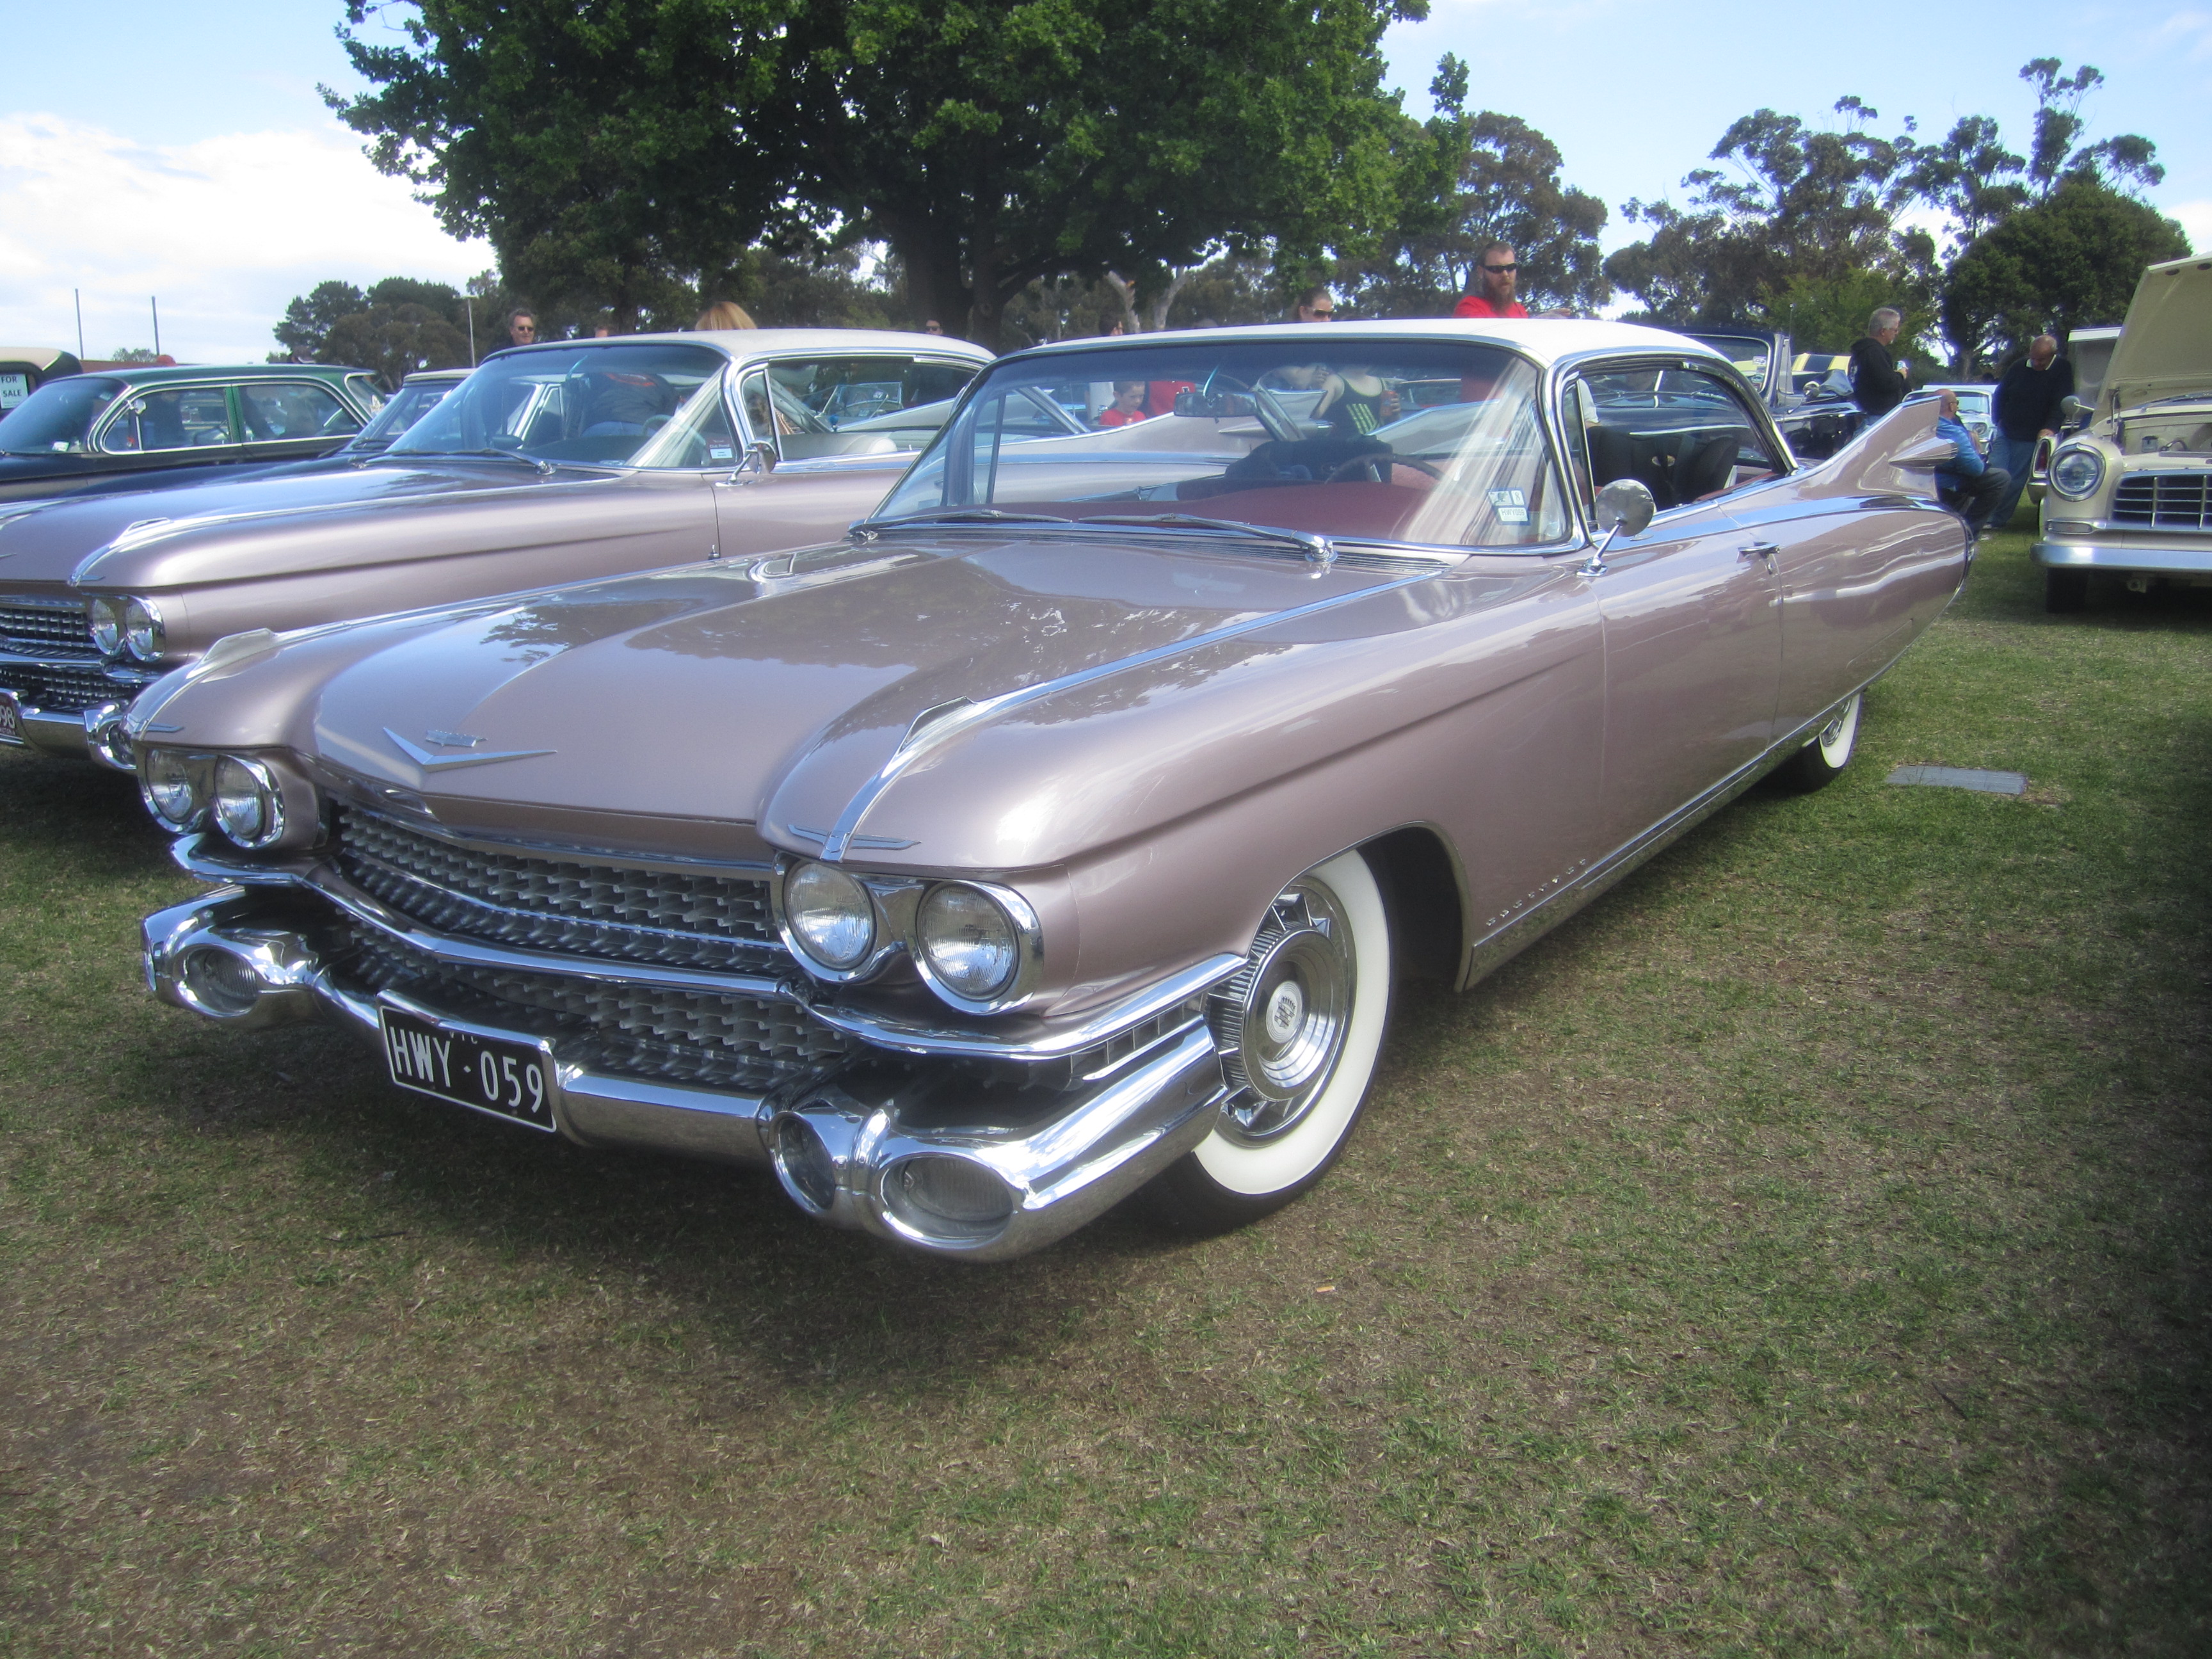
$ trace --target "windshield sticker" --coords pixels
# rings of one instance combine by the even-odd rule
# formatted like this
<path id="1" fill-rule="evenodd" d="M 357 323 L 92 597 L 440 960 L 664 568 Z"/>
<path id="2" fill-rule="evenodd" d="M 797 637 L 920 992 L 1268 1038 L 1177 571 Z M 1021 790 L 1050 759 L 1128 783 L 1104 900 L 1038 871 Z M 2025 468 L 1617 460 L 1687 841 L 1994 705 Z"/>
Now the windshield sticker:
<path id="1" fill-rule="evenodd" d="M 1501 523 L 1519 525 L 1527 523 L 1528 515 L 1525 491 L 1516 488 L 1491 489 L 1488 496 L 1497 519 Z"/>

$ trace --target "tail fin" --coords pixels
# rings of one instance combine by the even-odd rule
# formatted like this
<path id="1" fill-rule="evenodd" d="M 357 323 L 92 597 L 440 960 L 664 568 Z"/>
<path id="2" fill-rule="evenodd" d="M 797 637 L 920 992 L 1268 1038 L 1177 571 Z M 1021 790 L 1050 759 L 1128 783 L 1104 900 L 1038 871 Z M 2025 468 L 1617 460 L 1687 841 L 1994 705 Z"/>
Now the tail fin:
<path id="1" fill-rule="evenodd" d="M 1932 398 L 1909 402 L 1863 428 L 1850 441 L 1812 471 L 1823 484 L 1832 483 L 1837 493 L 1856 495 L 1902 495 L 1926 500 L 1936 498 L 1935 469 L 1956 459 L 1954 443 L 1935 434 L 1939 404 Z"/>

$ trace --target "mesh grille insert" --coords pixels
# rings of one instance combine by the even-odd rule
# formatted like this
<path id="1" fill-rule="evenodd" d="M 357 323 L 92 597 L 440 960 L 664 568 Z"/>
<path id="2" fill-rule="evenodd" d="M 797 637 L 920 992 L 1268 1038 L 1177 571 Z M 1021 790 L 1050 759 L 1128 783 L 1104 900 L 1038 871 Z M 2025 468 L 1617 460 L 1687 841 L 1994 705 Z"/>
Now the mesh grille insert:
<path id="1" fill-rule="evenodd" d="M 79 599 L 53 599 L 20 594 L 0 597 L 0 636 L 9 648 L 27 654 L 52 653 L 99 659 L 100 653 L 92 641 L 85 602 Z"/>
<path id="2" fill-rule="evenodd" d="M 764 878 L 665 872 L 459 847 L 356 807 L 339 809 L 337 864 L 363 890 L 429 929 L 518 947 L 684 967 L 756 969 L 784 953 L 774 930 Z"/>
<path id="3" fill-rule="evenodd" d="M 694 993 L 623 983 L 607 984 L 562 975 L 444 964 L 362 929 L 356 935 L 356 971 L 368 988 L 416 995 L 442 1012 L 555 1040 L 562 1058 L 600 1071 L 757 1092 L 799 1073 L 820 1071 L 858 1051 L 857 1042 L 814 1021 L 799 1006 L 774 1000 Z"/>

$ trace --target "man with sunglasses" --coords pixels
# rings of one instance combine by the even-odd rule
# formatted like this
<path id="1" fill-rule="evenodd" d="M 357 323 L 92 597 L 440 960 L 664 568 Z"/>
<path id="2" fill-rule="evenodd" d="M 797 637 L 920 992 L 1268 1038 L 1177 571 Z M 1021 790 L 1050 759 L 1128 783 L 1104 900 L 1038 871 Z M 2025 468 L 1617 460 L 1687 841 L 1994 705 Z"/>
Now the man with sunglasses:
<path id="1" fill-rule="evenodd" d="M 1452 314 L 1456 318 L 1526 318 L 1529 313 L 1514 298 L 1518 267 L 1516 252 L 1509 244 L 1493 243 L 1480 250 L 1476 266 L 1476 291 L 1462 296 Z"/>

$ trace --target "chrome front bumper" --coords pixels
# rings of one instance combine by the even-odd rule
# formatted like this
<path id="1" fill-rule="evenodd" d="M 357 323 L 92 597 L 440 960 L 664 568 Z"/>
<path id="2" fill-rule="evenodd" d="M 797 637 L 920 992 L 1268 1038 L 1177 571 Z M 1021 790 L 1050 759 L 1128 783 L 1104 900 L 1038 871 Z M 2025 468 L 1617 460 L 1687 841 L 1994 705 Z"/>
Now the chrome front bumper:
<path id="1" fill-rule="evenodd" d="M 2033 549 L 2033 562 L 2046 568 L 2169 574 L 2212 574 L 2212 536 L 2189 544 L 2153 544 L 2067 539 L 2038 540 Z"/>
<path id="2" fill-rule="evenodd" d="M 958 1067 L 885 1050 L 865 1064 L 799 1078 L 758 1097 L 592 1071 L 550 1050 L 555 1129 L 581 1146 L 647 1149 L 772 1167 L 788 1196 L 811 1216 L 943 1255 L 978 1261 L 1017 1257 L 1057 1241 L 1133 1193 L 1211 1133 L 1225 1091 L 1214 1037 L 1203 1019 L 1164 1033 L 1081 1089 L 1030 1091 L 992 1103 Z M 142 926 L 147 985 L 161 1000 L 244 1029 L 326 1018 L 359 1031 L 381 1049 L 380 1011 L 387 1006 L 506 1042 L 542 1046 L 542 1036 L 452 1018 L 404 997 L 353 989 L 337 979 L 271 896 L 232 884 L 148 917 Z"/>
<path id="3" fill-rule="evenodd" d="M 49 711 L 26 702 L 21 693 L 0 687 L 0 746 L 21 747 L 60 758 L 92 759 L 118 771 L 134 771 L 122 725 L 129 701 L 111 702 L 84 710 Z"/>

